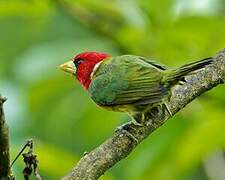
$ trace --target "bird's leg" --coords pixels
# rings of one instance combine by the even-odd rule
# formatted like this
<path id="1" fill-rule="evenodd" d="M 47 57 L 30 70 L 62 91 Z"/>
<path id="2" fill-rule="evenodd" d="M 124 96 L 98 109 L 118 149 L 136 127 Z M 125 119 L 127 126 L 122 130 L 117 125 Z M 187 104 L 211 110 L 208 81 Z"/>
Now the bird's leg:
<path id="1" fill-rule="evenodd" d="M 138 114 L 134 114 L 132 117 L 133 120 L 132 121 L 134 125 L 139 126 L 141 127 L 145 125 L 144 121 L 145 123 L 145 117 L 146 119 L 145 114 L 146 113 L 136 113 Z"/>

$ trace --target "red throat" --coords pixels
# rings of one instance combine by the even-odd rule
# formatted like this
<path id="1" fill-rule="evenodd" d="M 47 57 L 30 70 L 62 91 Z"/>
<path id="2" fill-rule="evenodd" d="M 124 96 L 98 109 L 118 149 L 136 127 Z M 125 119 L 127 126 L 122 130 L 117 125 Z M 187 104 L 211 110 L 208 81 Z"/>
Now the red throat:
<path id="1" fill-rule="evenodd" d="M 82 60 L 82 61 L 77 68 L 76 76 L 78 80 L 84 88 L 86 90 L 88 90 L 89 86 L 91 82 L 90 76 L 93 71 L 96 64 L 106 59 L 109 55 L 104 53 L 90 52 L 83 52 L 85 53 L 78 54 L 74 59 L 74 61 Z"/>

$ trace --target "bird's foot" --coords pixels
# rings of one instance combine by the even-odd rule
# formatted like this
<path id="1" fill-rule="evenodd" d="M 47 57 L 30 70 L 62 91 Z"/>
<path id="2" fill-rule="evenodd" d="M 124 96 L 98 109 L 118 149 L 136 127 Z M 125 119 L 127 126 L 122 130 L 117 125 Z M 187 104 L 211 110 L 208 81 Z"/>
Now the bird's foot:
<path id="1" fill-rule="evenodd" d="M 116 131 L 125 130 L 131 129 L 135 130 L 136 129 L 132 126 L 137 126 L 141 127 L 144 125 L 140 123 L 138 123 L 138 122 L 134 120 L 135 121 L 130 121 L 126 123 L 121 125 L 122 126 L 117 127 L 115 131 L 118 132 Z"/>
<path id="2" fill-rule="evenodd" d="M 144 113 L 139 113 L 132 116 L 133 121 L 132 119 L 131 123 L 135 126 L 143 127 L 145 125 L 146 119 L 146 114 Z"/>
<path id="3" fill-rule="evenodd" d="M 135 130 L 136 129 L 132 126 L 142 126 L 144 125 L 137 123 L 139 122 L 133 121 L 129 121 L 131 122 L 128 122 L 116 128 L 115 132 L 123 132 L 125 133 L 130 137 L 137 143 L 138 143 L 138 139 L 130 132 L 129 133 L 129 129 Z"/>

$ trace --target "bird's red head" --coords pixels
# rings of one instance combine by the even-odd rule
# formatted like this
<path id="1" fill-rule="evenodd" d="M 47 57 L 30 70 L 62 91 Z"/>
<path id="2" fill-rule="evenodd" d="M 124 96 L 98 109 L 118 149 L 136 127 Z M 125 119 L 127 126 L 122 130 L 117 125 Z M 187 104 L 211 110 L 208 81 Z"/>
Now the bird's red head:
<path id="1" fill-rule="evenodd" d="M 73 61 L 77 69 L 76 74 L 76 76 L 79 81 L 83 86 L 87 90 L 91 81 L 90 76 L 93 71 L 94 68 L 96 64 L 110 56 L 108 54 L 95 52 L 84 52 L 79 54 L 74 57 Z"/>
<path id="2" fill-rule="evenodd" d="M 87 90 L 91 82 L 90 76 L 93 71 L 96 64 L 102 61 L 108 57 L 109 57 L 109 55 L 104 53 L 92 52 L 84 52 L 75 56 L 72 61 L 65 63 L 60 66 L 61 69 L 70 73 L 74 74 L 83 87 Z"/>

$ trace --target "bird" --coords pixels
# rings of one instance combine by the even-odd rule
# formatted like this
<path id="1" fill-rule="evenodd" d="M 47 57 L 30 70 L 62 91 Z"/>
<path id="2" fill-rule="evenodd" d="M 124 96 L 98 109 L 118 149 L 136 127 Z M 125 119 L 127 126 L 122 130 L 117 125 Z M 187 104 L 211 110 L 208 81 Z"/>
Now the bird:
<path id="1" fill-rule="evenodd" d="M 76 55 L 70 60 L 60 65 L 59 68 L 73 75 L 88 93 L 93 101 L 99 106 L 108 110 L 127 113 L 133 118 L 132 123 L 140 125 L 145 125 L 145 120 L 148 113 L 155 107 L 165 107 L 166 111 L 172 116 L 172 113 L 166 103 L 170 100 L 172 88 L 176 85 L 181 85 L 188 82 L 184 81 L 186 76 L 192 74 L 208 65 L 212 63 L 213 59 L 212 57 L 206 58 L 196 62 L 189 63 L 177 68 L 170 68 L 151 59 L 135 55 L 122 55 L 114 57 L 106 53 L 91 51 L 89 52 L 83 52 Z"/>

